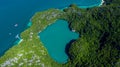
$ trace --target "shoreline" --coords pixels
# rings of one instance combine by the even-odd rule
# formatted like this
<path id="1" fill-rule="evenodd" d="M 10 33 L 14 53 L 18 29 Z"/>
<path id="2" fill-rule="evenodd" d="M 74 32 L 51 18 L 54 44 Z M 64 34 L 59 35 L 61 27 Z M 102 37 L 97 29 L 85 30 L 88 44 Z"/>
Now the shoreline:
<path id="1" fill-rule="evenodd" d="M 103 5 L 105 1 L 104 0 L 100 0 L 102 1 L 98 4 L 94 4 L 89 6 L 80 6 L 78 3 L 78 7 L 83 9 L 90 8 L 97 6 L 99 7 Z M 68 7 L 64 7 L 59 9 L 62 11 L 66 8 Z"/>
<path id="2" fill-rule="evenodd" d="M 101 6 L 103 5 L 105 1 L 103 0 L 102 0 L 100 4 L 98 5 Z"/>
<path id="3" fill-rule="evenodd" d="M 20 38 L 20 39 L 15 41 L 13 44 L 16 45 L 18 45 L 24 40 Z"/>
<path id="4" fill-rule="evenodd" d="M 18 45 L 24 40 L 22 39 L 20 39 L 17 44 Z"/>
<path id="5" fill-rule="evenodd" d="M 104 0 L 100 0 L 102 1 L 98 4 L 94 4 L 90 6 L 77 6 L 80 8 L 84 8 L 85 10 L 86 7 L 91 8 L 97 6 L 98 7 L 102 6 L 105 1 Z"/>

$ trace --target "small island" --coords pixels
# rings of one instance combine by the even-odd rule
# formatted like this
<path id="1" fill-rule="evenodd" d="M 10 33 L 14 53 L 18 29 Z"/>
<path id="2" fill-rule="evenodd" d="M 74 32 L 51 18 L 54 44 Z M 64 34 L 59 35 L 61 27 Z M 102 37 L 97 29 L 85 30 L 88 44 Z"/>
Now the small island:
<path id="1" fill-rule="evenodd" d="M 20 40 L 19 44 L 16 45 L 11 48 L 1 57 L 0 58 L 0 66 L 3 67 L 99 67 L 97 66 L 104 67 L 119 67 L 120 65 L 120 1 L 118 0 L 104 0 L 104 4 L 101 6 L 92 8 L 82 9 L 77 6 L 78 5 L 72 4 L 69 7 L 62 10 L 56 9 L 49 9 L 45 11 L 35 13 L 35 15 L 29 21 L 33 23 L 28 24 L 28 28 L 23 32 L 22 32 L 20 36 L 22 40 Z M 39 37 L 38 34 L 45 29 L 46 29 L 46 27 L 52 24 L 57 20 L 60 20 L 58 19 L 68 21 L 69 27 L 71 31 L 76 32 L 80 34 L 80 37 L 76 40 L 72 42 L 69 44 L 66 52 L 68 56 L 69 57 L 68 62 L 62 64 L 57 62 L 51 58 L 47 50 L 42 42 Z"/>

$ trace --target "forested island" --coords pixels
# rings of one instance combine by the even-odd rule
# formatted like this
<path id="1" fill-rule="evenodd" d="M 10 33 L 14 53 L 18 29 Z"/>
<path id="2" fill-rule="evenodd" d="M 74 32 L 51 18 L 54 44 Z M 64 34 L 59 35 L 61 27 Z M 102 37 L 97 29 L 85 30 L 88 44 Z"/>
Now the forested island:
<path id="1" fill-rule="evenodd" d="M 25 67 L 119 67 L 120 65 L 120 0 L 103 0 L 105 1 L 103 5 L 98 7 L 84 9 L 80 9 L 77 5 L 73 4 L 72 4 L 67 8 L 66 8 L 62 11 L 58 9 L 51 9 L 41 12 L 37 12 L 31 19 L 32 25 L 23 32 L 21 34 L 21 38 L 24 40 L 18 45 L 16 45 L 9 49 L 0 59 L 0 66 L 3 67 L 18 67 L 16 66 Z M 80 35 L 79 39 L 76 40 L 67 45 L 70 48 L 66 48 L 66 53 L 68 54 L 69 58 L 68 62 L 64 64 L 61 64 L 54 61 L 49 55 L 46 49 L 43 45 L 38 36 L 38 33 L 42 31 L 49 25 L 53 23 L 58 19 L 62 19 L 68 21 L 69 25 L 69 28 L 72 30 L 76 30 L 74 31 L 80 34 Z"/>

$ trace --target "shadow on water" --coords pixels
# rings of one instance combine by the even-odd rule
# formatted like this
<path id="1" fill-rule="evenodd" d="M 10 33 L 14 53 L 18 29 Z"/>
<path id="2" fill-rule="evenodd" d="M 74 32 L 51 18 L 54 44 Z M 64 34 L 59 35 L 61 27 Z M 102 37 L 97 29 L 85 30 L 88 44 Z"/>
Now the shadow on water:
<path id="1" fill-rule="evenodd" d="M 65 48 L 65 52 L 68 56 L 70 59 L 69 48 L 71 47 L 72 43 L 76 41 L 76 39 L 72 39 L 69 43 L 67 43 Z"/>

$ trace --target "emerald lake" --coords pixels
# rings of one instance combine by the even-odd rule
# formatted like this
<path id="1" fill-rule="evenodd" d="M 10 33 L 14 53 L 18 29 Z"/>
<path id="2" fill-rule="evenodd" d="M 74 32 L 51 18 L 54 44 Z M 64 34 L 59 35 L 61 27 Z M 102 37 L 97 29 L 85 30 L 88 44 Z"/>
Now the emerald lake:
<path id="1" fill-rule="evenodd" d="M 49 54 L 55 61 L 59 63 L 63 63 L 67 62 L 68 58 L 68 57 L 65 51 L 66 46 L 71 40 L 76 39 L 80 36 L 78 35 L 80 34 L 73 32 L 69 29 L 68 22 L 64 20 L 57 20 L 56 22 L 48 26 L 46 29 L 39 33 L 40 39 L 44 45 L 46 49 L 47 49 Z"/>

